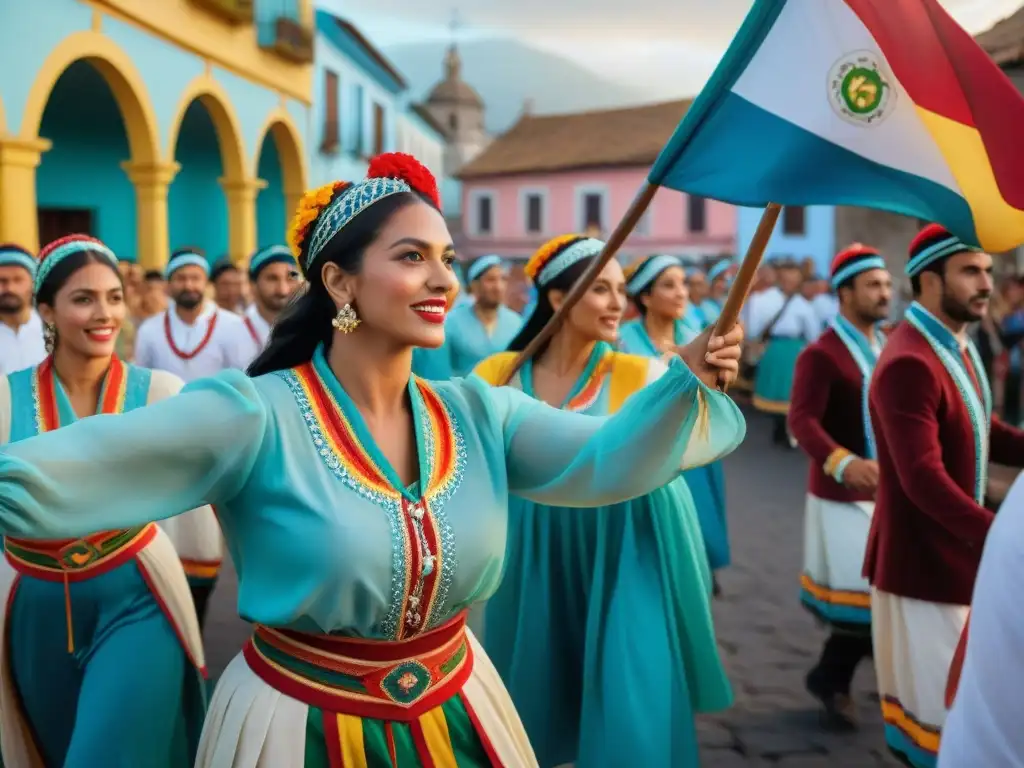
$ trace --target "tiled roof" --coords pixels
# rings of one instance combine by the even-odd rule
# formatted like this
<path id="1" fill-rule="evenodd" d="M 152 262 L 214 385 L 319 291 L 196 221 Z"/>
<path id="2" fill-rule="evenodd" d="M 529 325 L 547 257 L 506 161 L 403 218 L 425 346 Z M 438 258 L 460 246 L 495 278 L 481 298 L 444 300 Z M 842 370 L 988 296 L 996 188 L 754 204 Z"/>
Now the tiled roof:
<path id="1" fill-rule="evenodd" d="M 494 140 L 481 154 L 461 168 L 456 175 L 462 179 L 468 179 L 500 175 L 565 171 L 585 168 L 647 166 L 654 161 L 689 107 L 691 100 L 676 101 L 635 107 L 557 115 L 538 115 L 524 114 L 508 132 Z"/>
<path id="2" fill-rule="evenodd" d="M 1013 14 L 996 23 L 993 27 L 977 36 L 976 41 L 993 59 L 999 66 L 1008 66 L 1024 62 L 1024 6 Z"/>

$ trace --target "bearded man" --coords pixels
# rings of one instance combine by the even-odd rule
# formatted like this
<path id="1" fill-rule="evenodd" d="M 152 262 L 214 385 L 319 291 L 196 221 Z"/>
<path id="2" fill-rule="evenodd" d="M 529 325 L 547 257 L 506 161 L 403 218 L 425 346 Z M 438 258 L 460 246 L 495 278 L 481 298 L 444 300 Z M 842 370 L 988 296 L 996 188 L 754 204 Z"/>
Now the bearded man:
<path id="1" fill-rule="evenodd" d="M 871 604 L 874 657 L 888 746 L 902 761 L 916 768 L 934 767 L 946 716 L 945 693 L 947 674 L 966 621 L 983 546 L 994 516 L 984 505 L 989 462 L 1020 467 L 1024 462 L 1024 431 L 1008 426 L 992 416 L 992 394 L 979 355 L 967 333 L 968 324 L 979 321 L 986 313 L 993 288 L 991 256 L 968 245 L 942 227 L 932 224 L 923 229 L 911 244 L 906 273 L 910 278 L 914 297 L 903 322 L 892 332 L 875 368 L 869 396 L 871 418 L 876 439 L 879 476 L 875 507 L 863 571 L 872 586 Z"/>

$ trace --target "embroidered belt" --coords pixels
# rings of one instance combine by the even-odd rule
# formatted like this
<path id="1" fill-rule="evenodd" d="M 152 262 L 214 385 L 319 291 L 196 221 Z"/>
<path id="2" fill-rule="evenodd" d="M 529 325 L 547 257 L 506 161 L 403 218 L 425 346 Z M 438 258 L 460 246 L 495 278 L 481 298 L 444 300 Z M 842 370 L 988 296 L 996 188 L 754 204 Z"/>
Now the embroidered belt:
<path id="1" fill-rule="evenodd" d="M 103 574 L 127 562 L 152 541 L 157 532 L 157 526 L 151 522 L 141 526 L 125 529 L 96 533 L 80 539 L 38 540 L 4 537 L 5 556 L 14 569 L 24 575 L 55 582 L 72 582 L 83 581 Z"/>
<path id="2" fill-rule="evenodd" d="M 279 692 L 327 712 L 394 721 L 412 721 L 458 694 L 471 674 L 474 659 L 466 634 L 466 615 L 465 610 L 444 625 L 425 633 L 400 641 L 373 640 L 303 633 L 257 625 L 254 634 L 242 652 L 252 671 Z"/>

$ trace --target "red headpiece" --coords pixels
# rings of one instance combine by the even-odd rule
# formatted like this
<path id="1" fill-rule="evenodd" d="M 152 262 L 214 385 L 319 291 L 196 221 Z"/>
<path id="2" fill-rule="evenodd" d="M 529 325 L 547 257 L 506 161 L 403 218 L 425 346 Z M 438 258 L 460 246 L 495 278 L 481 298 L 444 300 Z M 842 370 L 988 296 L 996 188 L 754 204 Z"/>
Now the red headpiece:
<path id="1" fill-rule="evenodd" d="M 441 205 L 438 187 L 435 177 L 424 165 L 411 155 L 403 153 L 385 153 L 375 157 L 370 161 L 367 173 L 367 178 L 392 178 L 404 181 L 415 191 L 425 196 L 440 210 Z"/>
<path id="2" fill-rule="evenodd" d="M 834 275 L 847 264 L 856 259 L 869 256 L 878 256 L 882 254 L 876 249 L 861 243 L 854 243 L 839 252 L 833 259 L 830 269 L 830 273 Z"/>

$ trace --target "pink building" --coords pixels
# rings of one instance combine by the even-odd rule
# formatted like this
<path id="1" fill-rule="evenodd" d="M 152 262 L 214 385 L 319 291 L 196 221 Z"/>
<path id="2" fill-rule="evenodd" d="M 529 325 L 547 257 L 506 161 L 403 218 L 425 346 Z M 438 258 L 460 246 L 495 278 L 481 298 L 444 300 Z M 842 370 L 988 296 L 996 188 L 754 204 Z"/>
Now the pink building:
<path id="1" fill-rule="evenodd" d="M 688 100 L 630 108 L 562 115 L 538 116 L 526 114 L 504 135 L 494 140 L 484 151 L 455 174 L 462 182 L 463 233 L 459 243 L 461 256 L 469 259 L 492 252 L 512 259 L 525 259 L 549 237 L 576 232 L 607 236 L 621 218 L 645 180 L 647 172 L 690 104 Z M 736 251 L 737 212 L 731 205 L 662 189 L 620 253 L 624 262 L 654 253 L 669 253 L 697 261 Z"/>

